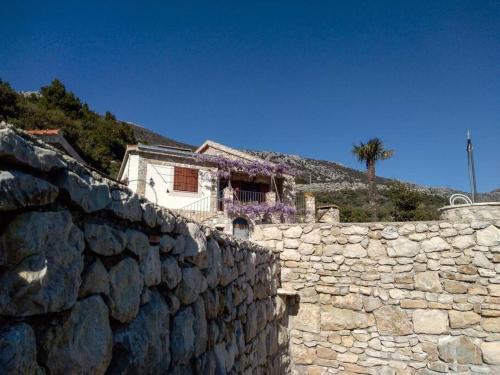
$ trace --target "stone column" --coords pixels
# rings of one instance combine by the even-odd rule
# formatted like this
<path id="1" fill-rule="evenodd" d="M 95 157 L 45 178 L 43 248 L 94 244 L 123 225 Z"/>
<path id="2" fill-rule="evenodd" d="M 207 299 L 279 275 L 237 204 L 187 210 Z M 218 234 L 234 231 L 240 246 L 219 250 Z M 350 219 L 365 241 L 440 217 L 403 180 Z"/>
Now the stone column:
<path id="1" fill-rule="evenodd" d="M 315 198 L 314 194 L 313 194 L 309 192 L 305 192 L 304 194 L 305 204 L 305 222 L 308 223 L 314 223 L 316 220 L 316 215 Z"/>
<path id="2" fill-rule="evenodd" d="M 340 221 L 340 215 L 338 206 L 332 205 L 326 205 L 318 207 L 318 222 L 321 223 L 339 223 Z"/>
<path id="3" fill-rule="evenodd" d="M 225 203 L 228 201 L 233 201 L 234 199 L 234 192 L 233 188 L 229 187 L 226 187 L 223 192 L 224 208 L 224 212 L 227 216 L 227 208 Z"/>

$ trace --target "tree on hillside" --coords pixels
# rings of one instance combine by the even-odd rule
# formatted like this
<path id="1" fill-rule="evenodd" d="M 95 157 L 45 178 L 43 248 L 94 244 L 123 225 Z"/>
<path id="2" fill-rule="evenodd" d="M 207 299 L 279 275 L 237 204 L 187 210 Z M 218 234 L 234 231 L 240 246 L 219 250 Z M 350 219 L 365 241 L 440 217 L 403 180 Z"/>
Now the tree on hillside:
<path id="1" fill-rule="evenodd" d="M 353 154 L 357 157 L 359 162 L 363 162 L 366 164 L 367 172 L 367 177 L 369 185 L 369 196 L 371 211 L 371 217 L 372 221 L 377 221 L 377 193 L 375 181 L 376 177 L 376 162 L 380 160 L 386 160 L 393 156 L 394 150 L 385 149 L 382 141 L 378 138 L 372 138 L 366 144 L 361 141 L 358 145 L 354 145 L 352 150 Z"/>

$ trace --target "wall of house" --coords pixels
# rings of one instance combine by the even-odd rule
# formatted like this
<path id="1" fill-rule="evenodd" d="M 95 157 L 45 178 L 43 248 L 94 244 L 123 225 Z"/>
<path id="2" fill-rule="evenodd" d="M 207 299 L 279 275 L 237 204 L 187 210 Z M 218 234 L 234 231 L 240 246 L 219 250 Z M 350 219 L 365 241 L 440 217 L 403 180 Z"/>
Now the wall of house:
<path id="1" fill-rule="evenodd" d="M 164 374 L 236 374 L 283 374 L 288 372 L 288 343 L 286 307 L 278 295 L 280 269 L 276 253 L 249 242 L 238 242 L 216 231 L 197 225 L 143 200 L 123 186 L 107 180 L 51 148 L 8 126 L 0 125 L 0 373 L 5 374 Z"/>
<path id="2" fill-rule="evenodd" d="M 360 224 L 268 225 L 256 226 L 252 237 L 257 243 L 273 249 L 281 258 L 281 282 L 284 289 L 298 294 L 299 301 L 297 310 L 289 321 L 292 369 L 294 374 L 440 374 L 445 373 L 468 374 L 500 374 L 500 217 L 495 221 L 388 223 Z"/>

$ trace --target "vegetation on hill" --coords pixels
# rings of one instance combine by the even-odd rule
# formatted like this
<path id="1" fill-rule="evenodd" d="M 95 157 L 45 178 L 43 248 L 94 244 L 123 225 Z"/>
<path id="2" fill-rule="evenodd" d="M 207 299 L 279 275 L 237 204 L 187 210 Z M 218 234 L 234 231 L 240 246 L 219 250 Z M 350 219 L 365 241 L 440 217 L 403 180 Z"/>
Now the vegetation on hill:
<path id="1" fill-rule="evenodd" d="M 439 218 L 438 208 L 445 206 L 447 202 L 445 198 L 440 196 L 425 193 L 412 188 L 408 185 L 400 182 L 395 182 L 389 183 L 388 188 L 378 189 L 379 194 L 377 216 L 377 221 L 404 221 L 427 220 L 435 220 Z M 360 189 L 356 190 L 343 190 L 328 192 L 316 193 L 317 205 L 330 204 L 334 204 L 340 207 L 341 222 L 365 222 L 370 221 L 371 217 L 370 195 L 368 189 Z"/>

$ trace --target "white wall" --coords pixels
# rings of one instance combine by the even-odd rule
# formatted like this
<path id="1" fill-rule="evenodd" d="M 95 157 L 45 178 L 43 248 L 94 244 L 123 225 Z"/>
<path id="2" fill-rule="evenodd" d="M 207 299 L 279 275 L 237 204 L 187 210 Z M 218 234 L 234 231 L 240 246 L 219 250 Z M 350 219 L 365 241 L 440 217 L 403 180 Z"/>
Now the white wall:
<path id="1" fill-rule="evenodd" d="M 128 158 L 125 166 L 123 174 L 120 181 L 129 180 L 128 186 L 132 191 L 137 192 L 137 185 L 139 160 L 139 156 L 131 154 Z"/>
<path id="2" fill-rule="evenodd" d="M 186 164 L 173 163 L 168 166 L 149 163 L 146 170 L 146 187 L 145 194 L 147 199 L 154 203 L 167 208 L 179 209 L 196 202 L 200 201 L 194 209 L 204 211 L 210 210 L 211 206 L 212 177 L 215 172 L 205 168 L 201 169 L 197 166 Z M 174 191 L 173 187 L 174 179 L 174 165 L 189 168 L 194 168 L 199 169 L 198 188 L 198 193 Z M 155 183 L 153 187 L 149 184 L 151 177 Z"/>

